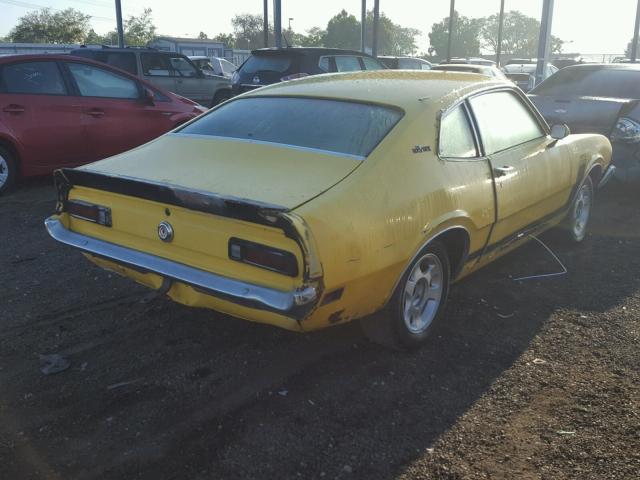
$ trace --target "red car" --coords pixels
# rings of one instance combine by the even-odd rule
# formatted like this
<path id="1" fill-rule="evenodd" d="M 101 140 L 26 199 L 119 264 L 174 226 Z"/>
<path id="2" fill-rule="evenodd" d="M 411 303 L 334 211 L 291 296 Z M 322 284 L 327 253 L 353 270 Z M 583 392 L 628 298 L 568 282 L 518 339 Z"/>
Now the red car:
<path id="1" fill-rule="evenodd" d="M 19 55 L 0 58 L 0 194 L 19 178 L 50 173 L 56 168 L 74 166 L 94 161 L 120 153 L 142 144 L 203 113 L 206 109 L 187 99 L 160 89 L 121 70 L 83 58 L 61 55 Z"/>

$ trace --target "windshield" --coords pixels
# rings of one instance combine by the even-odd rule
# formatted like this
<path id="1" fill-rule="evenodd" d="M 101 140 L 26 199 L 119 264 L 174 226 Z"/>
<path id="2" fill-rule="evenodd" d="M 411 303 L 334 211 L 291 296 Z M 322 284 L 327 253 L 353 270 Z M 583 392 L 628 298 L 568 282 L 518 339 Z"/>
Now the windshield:
<path id="1" fill-rule="evenodd" d="M 284 73 L 290 68 L 292 61 L 290 57 L 279 55 L 252 55 L 242 67 L 242 71 L 246 73 L 251 74 L 262 71 L 274 71 L 280 73 Z"/>
<path id="2" fill-rule="evenodd" d="M 536 64 L 511 64 L 503 67 L 506 73 L 535 73 L 537 66 Z"/>
<path id="3" fill-rule="evenodd" d="M 315 149 L 362 157 L 366 157 L 389 132 L 402 116 L 402 112 L 396 109 L 376 105 L 310 98 L 272 97 L 250 97 L 229 102 L 183 128 L 179 133 L 233 138 L 274 143 L 284 145 Z"/>
<path id="4" fill-rule="evenodd" d="M 634 70 L 601 68 L 597 69 L 591 68 L 574 68 L 570 67 L 557 72 L 530 93 L 539 95 L 569 97 L 600 97 L 640 99 L 640 71 Z"/>

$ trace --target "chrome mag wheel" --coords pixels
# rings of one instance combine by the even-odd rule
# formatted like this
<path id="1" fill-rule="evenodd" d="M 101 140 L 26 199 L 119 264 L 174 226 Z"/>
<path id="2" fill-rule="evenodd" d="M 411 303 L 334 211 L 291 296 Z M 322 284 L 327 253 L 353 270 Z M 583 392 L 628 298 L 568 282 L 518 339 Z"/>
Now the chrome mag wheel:
<path id="1" fill-rule="evenodd" d="M 6 185 L 9 179 L 9 168 L 7 160 L 3 157 L 1 153 L 0 154 L 0 189 Z"/>
<path id="2" fill-rule="evenodd" d="M 438 312 L 443 295 L 444 287 L 444 268 L 438 256 L 432 253 L 426 253 L 414 265 L 405 283 L 402 302 L 404 323 L 411 334 L 420 334 L 427 330 L 434 320 Z"/>
<path id="3" fill-rule="evenodd" d="M 573 219 L 571 227 L 572 229 L 572 233 L 576 241 L 580 241 L 584 239 L 586 235 L 587 226 L 589 221 L 593 199 L 593 190 L 590 183 L 584 183 L 579 190 L 574 205 L 572 215 Z"/>

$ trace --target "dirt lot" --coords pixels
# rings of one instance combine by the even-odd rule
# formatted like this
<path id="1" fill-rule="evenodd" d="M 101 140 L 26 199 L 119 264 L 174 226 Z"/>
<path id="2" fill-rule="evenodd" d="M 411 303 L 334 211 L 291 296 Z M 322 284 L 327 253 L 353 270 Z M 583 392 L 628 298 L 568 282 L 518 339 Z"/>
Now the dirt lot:
<path id="1" fill-rule="evenodd" d="M 81 255 L 48 239 L 41 222 L 53 209 L 53 191 L 43 179 L 0 199 L 0 479 L 204 479 L 269 478 L 414 479 L 636 479 L 640 477 L 640 199 L 637 188 L 611 187 L 600 196 L 589 239 L 578 248 L 570 247 L 551 234 L 543 237 L 568 267 L 567 276 L 517 283 L 511 278 L 558 270 L 543 248 L 533 242 L 452 288 L 447 318 L 424 349 L 411 353 L 388 352 L 364 340 L 356 324 L 304 336 L 177 305 L 161 298 L 149 300 L 148 290 L 90 265 Z M 41 355 L 62 354 L 72 362 L 68 369 L 55 375 L 43 375 Z"/>

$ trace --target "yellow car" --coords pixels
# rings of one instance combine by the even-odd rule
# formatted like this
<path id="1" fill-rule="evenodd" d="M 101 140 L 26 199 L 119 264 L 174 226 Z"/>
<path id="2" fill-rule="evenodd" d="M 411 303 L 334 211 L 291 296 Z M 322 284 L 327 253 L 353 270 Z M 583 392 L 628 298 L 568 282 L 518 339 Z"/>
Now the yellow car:
<path id="1" fill-rule="evenodd" d="M 458 280 L 526 241 L 530 236 L 563 222 L 575 242 L 584 239 L 596 187 L 612 176 L 610 142 L 602 135 L 570 135 L 566 126 L 549 127 L 524 94 L 511 83 L 466 73 L 378 71 L 316 76 L 266 87 L 230 100 L 172 132 L 127 153 L 75 169 L 62 169 L 55 174 L 58 196 L 57 213 L 45 221 L 51 237 L 81 250 L 92 262 L 153 288 L 186 305 L 213 309 L 238 317 L 298 331 L 311 331 L 366 317 L 364 330 L 390 344 L 409 347 L 421 344 L 441 314 L 451 281 Z"/>

